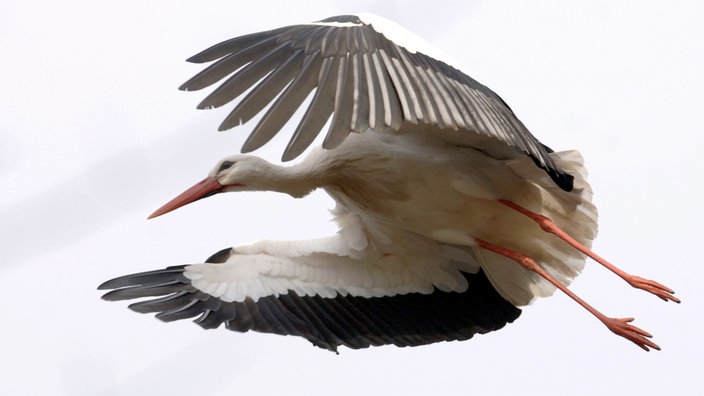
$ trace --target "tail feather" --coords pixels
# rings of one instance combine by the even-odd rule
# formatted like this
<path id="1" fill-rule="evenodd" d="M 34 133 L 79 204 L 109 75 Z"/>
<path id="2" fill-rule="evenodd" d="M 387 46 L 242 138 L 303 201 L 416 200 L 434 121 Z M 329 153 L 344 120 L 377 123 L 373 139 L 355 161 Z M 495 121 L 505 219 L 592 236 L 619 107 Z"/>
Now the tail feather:
<path id="1" fill-rule="evenodd" d="M 597 209 L 592 203 L 592 190 L 587 181 L 587 171 L 583 163 L 583 159 L 579 152 L 573 150 L 549 154 L 558 167 L 574 177 L 574 189 L 569 192 L 562 190 L 542 169 L 535 167 L 530 158 L 506 160 L 506 164 L 519 176 L 533 183 L 540 198 L 534 200 L 535 205 L 529 209 L 548 217 L 568 234 L 588 248 L 597 234 Z M 549 296 L 554 293 L 555 287 L 537 274 L 525 269 L 510 259 L 495 253 L 480 249 L 476 249 L 486 275 L 500 294 L 509 301 L 518 306 L 530 304 L 535 298 Z M 564 285 L 569 285 L 585 266 L 586 256 L 576 250 L 567 248 L 566 243 L 541 231 L 533 236 L 526 236 L 530 243 L 539 244 L 543 255 L 537 262 L 558 281 Z"/>

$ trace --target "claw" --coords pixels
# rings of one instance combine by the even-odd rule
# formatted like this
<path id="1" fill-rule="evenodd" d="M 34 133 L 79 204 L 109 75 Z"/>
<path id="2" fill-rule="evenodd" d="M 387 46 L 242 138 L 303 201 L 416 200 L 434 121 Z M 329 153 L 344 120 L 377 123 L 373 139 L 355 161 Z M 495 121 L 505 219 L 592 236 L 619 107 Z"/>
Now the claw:
<path id="1" fill-rule="evenodd" d="M 612 332 L 629 340 L 644 350 L 649 352 L 650 348 L 657 350 L 661 349 L 658 345 L 651 341 L 652 335 L 646 331 L 630 324 L 635 318 L 605 318 L 604 323 Z"/>
<path id="2" fill-rule="evenodd" d="M 636 276 L 631 276 L 627 280 L 632 287 L 644 290 L 653 294 L 665 301 L 672 301 L 680 304 L 680 301 L 677 297 L 673 296 L 674 292 L 673 290 L 655 281 L 650 280 L 646 279 Z"/>

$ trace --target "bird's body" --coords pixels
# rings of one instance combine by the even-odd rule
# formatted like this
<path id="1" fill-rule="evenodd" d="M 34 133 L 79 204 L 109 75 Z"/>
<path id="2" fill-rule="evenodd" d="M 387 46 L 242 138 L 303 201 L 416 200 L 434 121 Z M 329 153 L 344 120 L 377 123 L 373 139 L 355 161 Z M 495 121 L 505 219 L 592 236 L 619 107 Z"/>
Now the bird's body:
<path id="1" fill-rule="evenodd" d="M 300 164 L 279 166 L 250 155 L 235 155 L 219 161 L 207 178 L 155 212 L 152 218 L 214 193 L 233 191 L 276 191 L 300 198 L 321 187 L 337 202 L 333 212 L 341 230 L 331 237 L 304 241 L 266 241 L 225 249 L 202 263 L 125 276 L 104 283 L 100 288 L 115 289 L 104 297 L 113 300 L 152 296 L 165 296 L 131 305 L 139 312 L 156 312 L 165 321 L 198 316 L 197 322 L 208 329 L 223 324 L 236 331 L 252 330 L 302 336 L 319 346 L 334 350 L 339 344 L 357 348 L 380 344 L 419 345 L 444 340 L 457 340 L 499 329 L 519 316 L 518 308 L 561 288 L 611 329 L 645 349 L 657 347 L 642 330 L 628 324 L 629 320 L 607 318 L 565 288 L 579 274 L 588 255 L 633 284 L 666 299 L 676 300 L 665 286 L 624 273 L 588 250 L 597 232 L 597 217 L 581 156 L 576 151 L 554 152 L 534 138 L 498 95 L 445 62 L 430 57 L 427 45 L 404 45 L 391 40 L 409 35 L 378 31 L 385 24 L 367 15 L 334 17 L 312 24 L 293 26 L 231 39 L 191 58 L 197 62 L 221 59 L 182 86 L 186 89 L 199 89 L 237 71 L 201 103 L 203 108 L 227 103 L 259 81 L 222 124 L 224 129 L 248 120 L 281 92 L 243 146 L 248 151 L 263 145 L 276 133 L 313 88 L 316 92 L 283 157 L 288 160 L 302 153 L 330 117 L 330 128 L 322 148 L 314 148 Z"/>
<path id="2" fill-rule="evenodd" d="M 461 272 L 475 273 L 482 267 L 504 298 L 517 306 L 529 304 L 534 297 L 550 295 L 554 288 L 542 278 L 528 274 L 526 270 L 502 256 L 478 249 L 474 238 L 490 240 L 514 250 L 522 251 L 548 266 L 561 281 L 569 283 L 584 265 L 584 257 L 563 254 L 560 239 L 550 238 L 531 220 L 498 202 L 499 198 L 508 199 L 560 220 L 584 244 L 589 245 L 596 234 L 596 212 L 590 201 L 591 191 L 582 176 L 581 157 L 575 152 L 552 154 L 556 161 L 577 175 L 577 188 L 569 193 L 557 188 L 541 170 L 535 168 L 536 180 L 527 179 L 513 169 L 534 168 L 531 159 L 496 160 L 473 148 L 448 150 L 444 142 L 400 134 L 390 135 L 369 131 L 349 137 L 334 150 L 316 149 L 299 164 L 288 167 L 274 165 L 252 156 L 238 155 L 226 158 L 214 168 L 211 177 L 216 177 L 223 162 L 232 163 L 228 175 L 218 180 L 223 185 L 238 183 L 229 190 L 252 190 L 277 191 L 301 198 L 315 188 L 323 188 L 338 203 L 335 211 L 341 230 L 335 236 L 319 240 L 286 242 L 263 241 L 250 246 L 234 248 L 239 255 L 270 254 L 272 261 L 295 258 L 301 268 L 315 267 L 315 275 L 320 277 L 308 287 L 368 297 L 419 292 L 430 293 L 434 289 L 458 292 L 467 291 Z M 374 290 L 364 290 L 363 273 L 371 268 L 380 269 Z M 221 275 L 223 265 L 213 265 L 213 273 L 201 286 L 227 279 Z M 222 292 L 226 296 L 230 287 L 242 300 L 246 294 L 234 291 L 239 284 L 236 278 L 229 278 Z M 232 266 L 247 268 L 248 258 L 234 256 Z M 313 253 L 329 254 L 322 263 L 310 261 Z M 287 290 L 312 294 L 286 283 Z M 259 269 L 254 269 L 255 279 L 260 280 Z M 348 276 L 358 268 L 361 274 Z M 510 237 L 516 233 L 523 236 L 519 239 Z"/>

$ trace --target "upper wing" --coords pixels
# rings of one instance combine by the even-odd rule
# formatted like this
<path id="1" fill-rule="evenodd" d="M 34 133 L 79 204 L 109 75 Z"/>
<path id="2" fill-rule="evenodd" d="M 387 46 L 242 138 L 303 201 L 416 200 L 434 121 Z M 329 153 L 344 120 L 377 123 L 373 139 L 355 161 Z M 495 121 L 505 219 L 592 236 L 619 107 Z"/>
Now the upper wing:
<path id="1" fill-rule="evenodd" d="M 284 125 L 314 89 L 315 94 L 283 154 L 283 160 L 294 159 L 307 148 L 332 116 L 322 147 L 334 148 L 351 132 L 398 130 L 404 122 L 432 124 L 441 128 L 460 129 L 495 138 L 528 154 L 562 188 L 568 191 L 572 189 L 572 177 L 558 169 L 548 155 L 549 149 L 533 136 L 500 97 L 488 88 L 455 68 L 445 61 L 429 56 L 437 51 L 406 30 L 380 17 L 366 14 L 332 17 L 315 23 L 295 25 L 233 38 L 205 50 L 188 60 L 197 63 L 218 60 L 182 85 L 182 90 L 197 90 L 227 79 L 199 104 L 199 108 L 219 107 L 233 100 L 253 87 L 221 124 L 220 130 L 228 129 L 248 121 L 270 103 L 274 102 L 244 143 L 242 151 L 249 152 L 267 143 Z"/>

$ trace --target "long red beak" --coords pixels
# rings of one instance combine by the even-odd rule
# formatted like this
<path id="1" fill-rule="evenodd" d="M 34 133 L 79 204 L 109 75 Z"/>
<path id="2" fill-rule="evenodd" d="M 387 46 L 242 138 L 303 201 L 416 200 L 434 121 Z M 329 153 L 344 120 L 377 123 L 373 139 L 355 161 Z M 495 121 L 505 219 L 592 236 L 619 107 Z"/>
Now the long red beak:
<path id="1" fill-rule="evenodd" d="M 217 180 L 216 178 L 208 177 L 185 191 L 158 209 L 147 218 L 150 219 L 164 214 L 200 199 L 219 192 L 224 187 Z"/>

